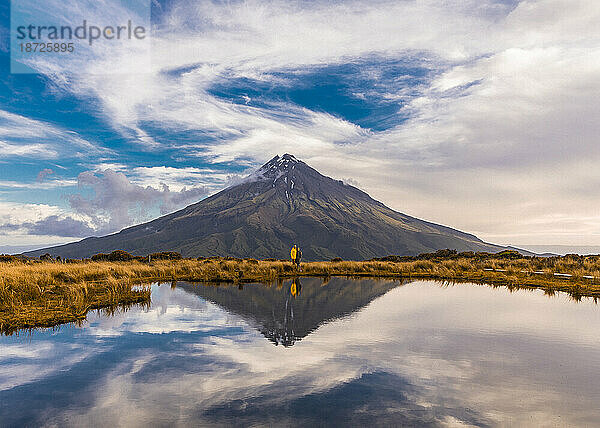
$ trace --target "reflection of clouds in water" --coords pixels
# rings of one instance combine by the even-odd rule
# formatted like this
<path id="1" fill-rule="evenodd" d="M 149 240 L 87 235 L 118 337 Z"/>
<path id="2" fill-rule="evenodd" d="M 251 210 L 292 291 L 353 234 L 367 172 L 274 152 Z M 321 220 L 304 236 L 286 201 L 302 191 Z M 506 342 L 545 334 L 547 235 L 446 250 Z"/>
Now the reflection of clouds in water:
<path id="1" fill-rule="evenodd" d="M 524 424 L 534 414 L 538 420 L 553 420 L 549 415 L 569 414 L 573 408 L 578 408 L 577 416 L 593 420 L 594 404 L 581 395 L 598 395 L 598 387 L 582 378 L 576 379 L 564 363 L 568 361 L 574 371 L 588 377 L 588 370 L 598 365 L 592 359 L 583 357 L 591 350 L 580 348 L 581 344 L 600 343 L 600 332 L 593 329 L 581 329 L 581 325 L 598 325 L 599 309 L 589 301 L 579 304 L 566 301 L 563 296 L 549 299 L 536 292 L 520 292 L 511 296 L 503 290 L 461 285 L 447 289 L 416 284 L 395 289 L 353 317 L 325 325 L 288 351 L 259 341 L 240 344 L 234 340 L 218 339 L 210 345 L 199 345 L 207 353 L 248 368 L 244 375 L 238 373 L 227 385 L 230 392 L 235 389 L 236 381 L 242 396 L 245 386 L 271 385 L 279 379 L 303 377 L 304 394 L 327 389 L 365 373 L 381 371 L 409 377 L 414 384 L 423 386 L 421 399 L 439 403 L 441 394 L 446 402 L 459 401 L 457 397 L 481 407 L 494 419 L 496 409 L 501 409 L 504 416 L 515 413 L 515 403 L 532 403 L 522 415 Z M 557 373 L 562 373 L 573 380 L 579 391 L 573 391 L 555 382 Z"/>
<path id="2" fill-rule="evenodd" d="M 552 383 L 554 372 L 542 373 L 530 372 L 532 361 L 522 362 L 519 353 L 529 339 L 535 341 L 525 350 L 540 358 L 538 333 L 555 340 L 576 342 L 589 340 L 589 334 L 573 329 L 581 320 L 575 319 L 558 329 L 543 326 L 556 326 L 555 315 L 574 311 L 560 300 L 549 300 L 534 293 L 518 295 L 519 300 L 505 296 L 499 299 L 498 291 L 483 288 L 467 287 L 445 290 L 434 286 L 425 293 L 422 285 L 397 289 L 354 316 L 324 326 L 291 349 L 273 346 L 265 340 L 249 340 L 240 342 L 239 338 L 213 337 L 210 341 L 189 346 L 218 361 L 211 371 L 203 372 L 201 383 L 193 376 L 182 376 L 170 384 L 169 392 L 186 402 L 177 392 L 190 393 L 203 398 L 188 403 L 186 418 L 191 418 L 195 409 L 210 408 L 214 417 L 237 416 L 251 418 L 258 404 L 271 413 L 277 408 L 309 396 L 323 396 L 340 385 L 351 384 L 371 373 L 394 373 L 400 380 L 409 375 L 411 384 L 421 386 L 412 392 L 415 405 L 436 410 L 440 415 L 439 424 L 471 423 L 473 416 L 461 414 L 456 410 L 466 407 L 485 409 L 479 423 L 491 420 L 502 421 L 512 414 L 514 423 L 529 423 L 531 416 L 543 423 L 557 422 L 552 416 L 573 405 L 570 401 L 580 400 L 580 393 L 570 400 L 563 398 L 564 390 L 543 389 L 544 384 Z M 579 414 L 581 421 L 593 420 L 594 414 L 589 402 L 584 402 Z M 158 397 L 164 392 L 165 384 L 144 384 L 144 391 L 155 390 Z M 515 402 L 532 404 L 522 415 L 515 411 Z M 515 316 L 524 314 L 524 308 L 535 308 L 535 315 L 515 320 Z M 584 305 L 576 307 L 593 316 L 596 308 Z M 518 326 L 523 337 L 504 337 Z M 565 358 L 570 361 L 579 349 L 566 349 Z M 440 412 L 441 403 L 455 407 Z M 233 368 L 222 370 L 221 364 L 229 362 Z M 477 300 L 477 308 L 471 308 L 473 300 Z M 563 356 L 557 355 L 557 361 L 562 361 Z"/>
<path id="3" fill-rule="evenodd" d="M 209 331 L 217 327 L 245 325 L 243 320 L 224 311 L 212 304 L 196 297 L 178 288 L 171 289 L 169 284 L 165 283 L 161 285 L 152 285 L 152 305 L 150 309 L 144 310 L 132 310 L 107 317 L 100 314 L 95 314 L 88 316 L 89 324 L 89 334 L 97 336 L 120 336 L 129 333 L 146 333 L 161 334 L 173 332 L 184 332 Z"/>
<path id="4" fill-rule="evenodd" d="M 9 389 L 44 378 L 59 371 L 67 369 L 88 356 L 94 351 L 89 348 L 85 349 L 75 344 L 58 344 L 45 340 L 28 343 L 25 337 L 25 343 L 14 343 L 16 338 L 4 338 L 0 343 L 0 391 Z"/>
<path id="5" fill-rule="evenodd" d="M 152 310 L 134 310 L 114 318 L 94 318 L 79 336 L 111 346 L 100 348 L 99 361 L 113 360 L 84 389 L 91 403 L 62 412 L 53 411 L 51 421 L 63 425 L 87 425 L 91 424 L 139 426 L 149 424 L 228 423 L 234 421 L 241 423 L 310 423 L 319 413 L 321 403 L 330 407 L 334 416 L 360 425 L 362 416 L 376 417 L 381 423 L 392 422 L 414 423 L 427 424 L 454 426 L 461 424 L 485 425 L 499 423 L 519 425 L 590 424 L 599 418 L 595 403 L 600 399 L 600 331 L 588 327 L 600 322 L 598 308 L 588 302 L 574 304 L 561 297 L 549 299 L 536 292 L 509 293 L 484 287 L 461 285 L 444 289 L 430 283 L 418 283 L 394 289 L 350 317 L 326 324 L 290 348 L 274 346 L 240 319 L 180 289 L 171 290 L 168 286 L 154 287 Z M 15 349 L 0 348 L 1 361 L 21 355 L 27 359 L 29 344 L 12 345 Z M 37 353 L 49 353 L 44 341 Z M 73 363 L 72 372 L 76 375 L 78 367 Z M 83 356 L 82 348 L 72 352 Z"/>

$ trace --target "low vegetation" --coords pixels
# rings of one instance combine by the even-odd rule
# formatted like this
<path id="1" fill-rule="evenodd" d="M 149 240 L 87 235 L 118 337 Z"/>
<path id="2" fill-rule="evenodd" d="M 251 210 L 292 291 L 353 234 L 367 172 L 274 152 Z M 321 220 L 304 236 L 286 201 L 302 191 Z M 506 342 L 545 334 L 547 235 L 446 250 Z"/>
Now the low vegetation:
<path id="1" fill-rule="evenodd" d="M 150 298 L 150 289 L 133 289 L 131 281 L 117 277 L 111 266 L 94 263 L 82 263 L 62 264 L 46 261 L 36 262 L 20 261 L 0 262 L 0 333 L 9 333 L 20 328 L 45 327 L 84 319 L 89 310 L 148 302 Z"/>
<path id="2" fill-rule="evenodd" d="M 91 260 L 55 260 L 47 256 L 42 260 L 0 255 L 0 333 L 10 333 L 16 329 L 47 326 L 84 319 L 88 310 L 150 301 L 150 290 L 133 286 L 156 281 L 189 281 L 242 283 L 247 282 L 268 282 L 296 276 L 317 276 L 324 277 L 339 276 L 409 278 L 426 278 L 455 281 L 467 281 L 519 287 L 545 288 L 548 293 L 565 291 L 576 297 L 585 296 L 600 297 L 600 256 L 526 257 L 510 250 L 498 254 L 480 253 L 458 253 L 449 249 L 413 257 L 393 256 L 361 262 L 336 259 L 326 262 L 303 263 L 301 272 L 289 261 L 272 259 L 264 260 L 211 257 L 213 258 L 183 259 L 178 253 L 159 253 L 144 257 L 137 257 L 121 251 L 96 256 Z M 556 272 L 572 276 L 556 276 Z"/>

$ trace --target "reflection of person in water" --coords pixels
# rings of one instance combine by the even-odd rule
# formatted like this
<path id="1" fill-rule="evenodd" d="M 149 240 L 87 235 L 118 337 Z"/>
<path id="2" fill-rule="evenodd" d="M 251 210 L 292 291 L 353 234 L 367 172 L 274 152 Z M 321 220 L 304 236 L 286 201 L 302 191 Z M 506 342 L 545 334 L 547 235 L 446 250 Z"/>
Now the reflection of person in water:
<path id="1" fill-rule="evenodd" d="M 291 294 L 295 297 L 299 296 L 301 293 L 302 285 L 301 287 L 300 279 L 298 278 L 296 278 L 292 280 L 292 283 L 290 288 Z"/>

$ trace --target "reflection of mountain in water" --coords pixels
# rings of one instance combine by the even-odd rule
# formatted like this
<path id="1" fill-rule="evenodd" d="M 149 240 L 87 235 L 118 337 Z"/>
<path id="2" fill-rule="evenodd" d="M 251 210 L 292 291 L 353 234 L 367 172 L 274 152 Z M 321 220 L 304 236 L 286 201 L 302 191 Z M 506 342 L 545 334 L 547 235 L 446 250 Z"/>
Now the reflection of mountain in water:
<path id="1" fill-rule="evenodd" d="M 220 306 L 230 312 L 240 315 L 254 325 L 266 337 L 276 345 L 290 346 L 305 337 L 325 322 L 348 315 L 365 306 L 373 300 L 401 283 L 397 281 L 387 281 L 371 279 L 355 280 L 348 280 L 341 278 L 332 278 L 328 283 L 318 278 L 301 278 L 286 281 L 277 285 L 248 284 L 243 287 L 206 285 L 177 284 L 182 288 Z"/>

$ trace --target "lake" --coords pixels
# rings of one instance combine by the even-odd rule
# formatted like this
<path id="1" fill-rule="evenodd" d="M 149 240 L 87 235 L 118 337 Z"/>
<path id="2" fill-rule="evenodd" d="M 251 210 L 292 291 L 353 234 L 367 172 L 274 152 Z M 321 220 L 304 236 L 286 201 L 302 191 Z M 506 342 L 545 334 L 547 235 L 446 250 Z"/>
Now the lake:
<path id="1" fill-rule="evenodd" d="M 451 285 L 433 281 L 408 282 L 339 278 L 306 278 L 267 285 L 222 286 L 181 283 L 152 285 L 152 304 L 109 313 L 93 311 L 82 326 L 71 325 L 0 337 L 0 426 L 44 425 L 71 426 L 275 425 L 326 426 L 398 425 L 419 426 L 586 426 L 600 425 L 600 309 L 592 299 L 576 301 L 561 293 L 548 297 L 540 290 L 513 290 L 470 284 Z"/>

